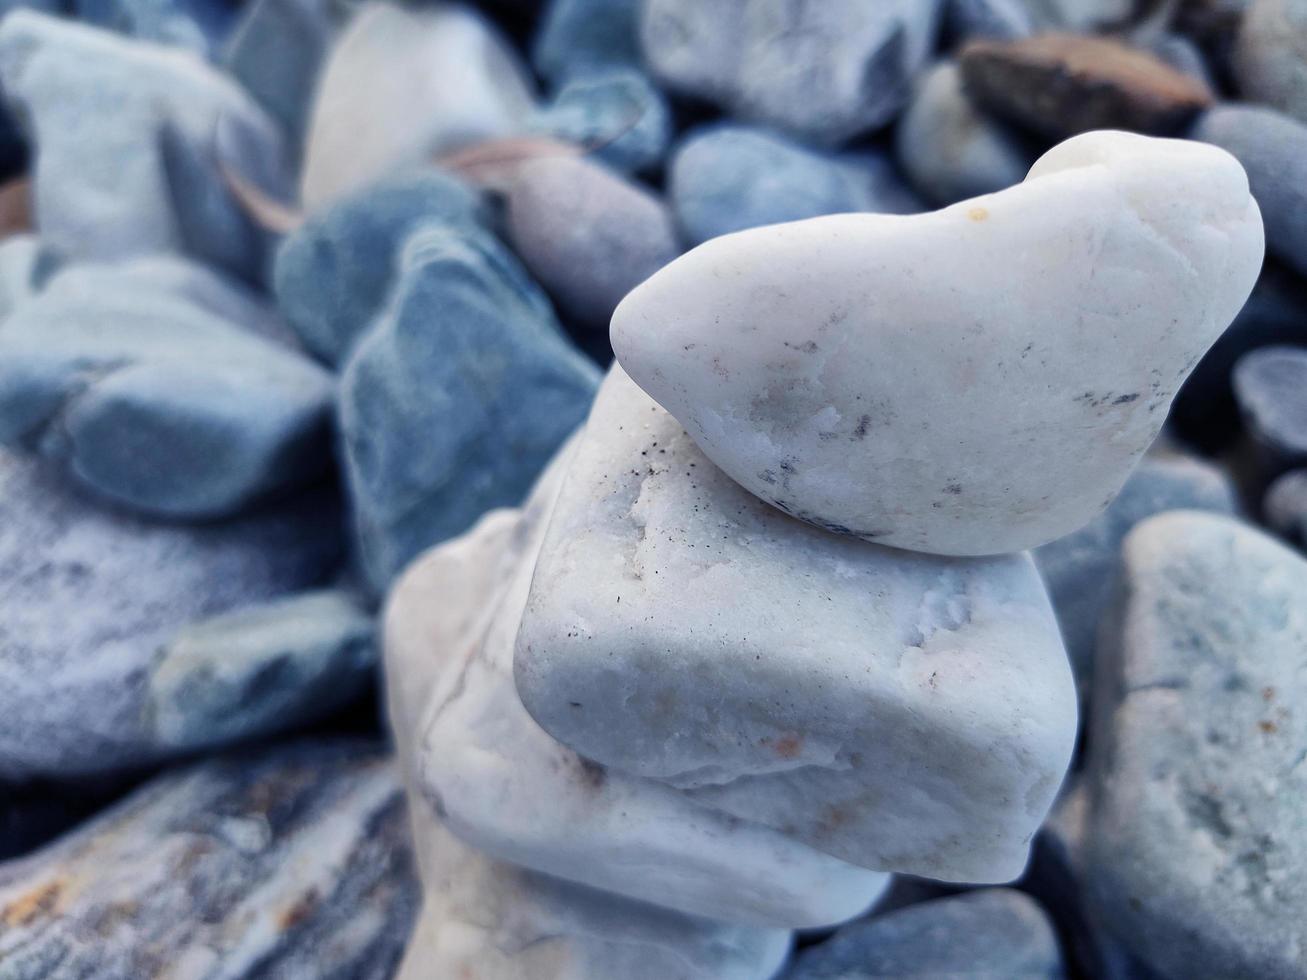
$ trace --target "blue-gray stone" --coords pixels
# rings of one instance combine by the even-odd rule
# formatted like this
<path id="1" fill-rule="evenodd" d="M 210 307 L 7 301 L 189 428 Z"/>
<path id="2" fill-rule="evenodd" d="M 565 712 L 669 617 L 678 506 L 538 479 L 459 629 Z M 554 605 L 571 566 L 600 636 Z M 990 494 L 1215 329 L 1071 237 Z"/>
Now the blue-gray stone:
<path id="1" fill-rule="evenodd" d="M 1030 35 L 1035 30 L 1035 23 L 1030 11 L 1021 0 L 947 0 L 945 11 L 947 30 L 956 42 L 963 42 L 975 38 L 1013 39 Z"/>
<path id="2" fill-rule="evenodd" d="M 1146 456 L 1105 511 L 1080 530 L 1036 549 L 1033 554 L 1049 591 L 1078 686 L 1086 696 L 1091 679 L 1099 625 L 1112 598 L 1122 539 L 1137 523 L 1159 512 L 1182 509 L 1206 510 L 1231 514 L 1237 510 L 1237 497 L 1230 479 L 1214 466 L 1182 456 Z"/>
<path id="3" fill-rule="evenodd" d="M 117 511 L 106 510 L 81 497 L 42 460 L 0 450 L 0 780 L 20 781 L 38 776 L 70 777 L 145 766 L 177 754 L 176 749 L 159 741 L 147 718 L 149 668 L 157 650 L 190 622 L 319 585 L 332 574 L 341 555 L 340 512 L 335 496 L 321 493 L 302 496 L 231 521 L 193 526 L 151 523 Z"/>
<path id="4" fill-rule="evenodd" d="M 148 714 L 155 739 L 180 751 L 204 749 L 283 731 L 327 716 L 362 693 L 369 685 L 377 663 L 373 620 L 350 593 L 334 589 L 304 593 L 247 607 L 187 625 L 161 647 L 150 669 Z"/>
<path id="5" fill-rule="evenodd" d="M 74 259 L 117 261 L 130 256 L 163 252 L 186 253 L 256 281 L 264 271 L 263 238 L 226 188 L 222 165 L 264 180 L 286 170 L 284 142 L 278 127 L 236 83 L 190 51 L 129 39 L 111 32 L 21 9 L 0 22 L 0 83 L 32 142 L 39 146 L 32 171 L 35 222 L 47 242 Z M 218 144 L 224 131 L 226 152 Z M 232 149 L 245 157 L 230 159 Z"/>
<path id="6" fill-rule="evenodd" d="M 1004 980 L 1059 980 L 1064 974 L 1059 944 L 1045 911 L 1028 895 L 1009 889 L 984 889 L 914 905 L 842 927 L 830 939 L 799 952 L 784 980 L 900 980 L 951 977 L 1000 978 Z"/>
<path id="7" fill-rule="evenodd" d="M 895 158 L 914 188 L 930 203 L 942 207 L 969 198 L 995 192 L 1021 182 L 1037 158 L 1036 149 L 1005 124 L 982 113 L 965 95 L 960 72 L 955 62 L 943 61 L 919 79 L 912 99 L 896 130 Z"/>
<path id="8" fill-rule="evenodd" d="M 433 170 L 390 178 L 346 198 L 310 218 L 283 242 L 277 253 L 273 279 L 278 305 L 309 351 L 330 364 L 340 364 L 382 306 L 394 280 L 398 253 L 412 232 L 423 225 L 474 226 L 484 220 L 482 198 L 456 179 Z"/>
<path id="9" fill-rule="evenodd" d="M 1263 509 L 1267 524 L 1280 534 L 1300 545 L 1307 545 L 1307 469 L 1299 469 L 1283 474 L 1269 488 L 1263 501 Z"/>
<path id="10" fill-rule="evenodd" d="M 1288 469 L 1307 465 L 1307 347 L 1271 346 L 1255 350 L 1243 356 L 1234 368 L 1233 387 L 1245 424 L 1265 472 L 1275 475 Z"/>
<path id="11" fill-rule="evenodd" d="M 219 315 L 147 275 L 120 275 L 81 265 L 58 274 L 41 293 L 19 306 L 0 326 L 0 440 L 60 460 L 79 483 L 103 497 L 146 514 L 189 519 L 207 519 L 232 513 L 270 495 L 321 477 L 329 460 L 333 378 L 309 359 Z"/>
<path id="12" fill-rule="evenodd" d="M 721 235 L 749 228 L 834 213 L 869 211 L 910 214 L 927 208 L 902 181 L 887 157 L 873 153 L 836 155 L 804 147 L 768 130 L 728 124 L 710 125 L 691 134 L 675 151 L 670 166 L 669 199 L 684 239 L 691 246 Z"/>
<path id="13" fill-rule="evenodd" d="M 388 307 L 352 354 L 341 380 L 339 419 L 359 554 L 369 582 L 378 593 L 418 552 L 466 530 L 486 509 L 519 503 L 550 456 L 584 418 L 598 382 L 598 369 L 564 339 L 548 301 L 502 245 L 486 232 L 446 226 L 424 229 L 410 237 L 400 262 L 401 273 Z"/>
<path id="14" fill-rule="evenodd" d="M 142 980 L 163 975 L 252 980 L 392 980 L 422 897 L 414 871 L 402 783 L 381 746 L 363 740 L 310 739 L 196 763 L 154 777 L 95 820 L 27 858 L 0 866 L 0 908 L 10 910 L 3 927 L 4 973 L 9 980 Z"/>
<path id="15" fill-rule="evenodd" d="M 507 239 L 530 273 L 545 287 L 568 322 L 590 332 L 606 334 L 613 311 L 627 293 L 680 254 L 679 242 L 669 210 L 652 192 L 594 162 L 577 157 L 557 156 L 532 159 L 518 167 L 507 196 Z"/>
<path id="16" fill-rule="evenodd" d="M 1208 64 L 1201 48 L 1190 38 L 1182 34 L 1167 32 L 1162 32 L 1152 36 L 1141 37 L 1138 43 L 1147 48 L 1169 65 L 1200 81 L 1212 91 L 1217 91 L 1219 86 Z"/>
<path id="17" fill-rule="evenodd" d="M 1307 938 L 1307 836 L 1303 832 L 1307 800 L 1307 670 L 1307 559 L 1257 529 L 1222 514 L 1184 511 L 1159 514 L 1136 526 L 1123 542 L 1120 596 L 1104 626 L 1096 669 L 1092 719 L 1088 733 L 1087 804 L 1083 865 L 1090 904 L 1101 922 L 1134 954 L 1164 977 L 1301 978 Z"/>
<path id="18" fill-rule="evenodd" d="M 1172 407 L 1169 421 L 1186 440 L 1212 454 L 1227 448 L 1239 434 L 1239 415 L 1231 382 L 1234 365 L 1248 351 L 1272 344 L 1293 344 L 1307 346 L 1307 281 L 1286 269 L 1282 264 L 1268 260 L 1249 298 L 1235 319 L 1198 364 L 1181 389 Z"/>
<path id="19" fill-rule="evenodd" d="M 297 154 L 302 145 L 319 70 L 344 17 L 340 0 L 252 0 L 244 8 L 222 55 L 222 63 L 280 126 Z"/>
<path id="20" fill-rule="evenodd" d="M 1300 273 L 1307 275 L 1307 125 L 1273 109 L 1248 105 L 1225 104 L 1211 109 L 1199 118 L 1188 134 L 1190 138 L 1214 144 L 1228 151 L 1237 158 L 1247 172 L 1252 193 L 1260 208 L 1266 231 L 1267 247 Z"/>
<path id="21" fill-rule="evenodd" d="M 640 65 L 642 60 L 638 37 L 639 0 L 552 0 L 545 9 L 533 47 L 532 64 L 541 75 L 556 85 L 576 76 L 609 69 Z"/>
<path id="22" fill-rule="evenodd" d="M 614 69 L 574 78 L 566 83 L 536 117 L 534 128 L 543 133 L 579 146 L 608 165 L 625 172 L 646 172 L 657 168 L 666 156 L 671 137 L 671 116 L 665 96 L 642 72 L 628 69 Z"/>

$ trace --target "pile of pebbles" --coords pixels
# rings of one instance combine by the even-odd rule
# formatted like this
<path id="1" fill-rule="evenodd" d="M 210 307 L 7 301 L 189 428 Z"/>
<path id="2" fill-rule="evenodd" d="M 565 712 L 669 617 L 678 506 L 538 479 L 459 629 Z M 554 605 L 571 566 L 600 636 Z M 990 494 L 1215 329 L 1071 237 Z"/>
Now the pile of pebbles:
<path id="1" fill-rule="evenodd" d="M 39 0 L 5 5 L 0 44 L 0 977 L 439 978 L 803 978 L 880 976 L 1307 977 L 1307 507 L 1307 4 L 1299 0 L 539 0 L 396 4 L 387 0 Z"/>

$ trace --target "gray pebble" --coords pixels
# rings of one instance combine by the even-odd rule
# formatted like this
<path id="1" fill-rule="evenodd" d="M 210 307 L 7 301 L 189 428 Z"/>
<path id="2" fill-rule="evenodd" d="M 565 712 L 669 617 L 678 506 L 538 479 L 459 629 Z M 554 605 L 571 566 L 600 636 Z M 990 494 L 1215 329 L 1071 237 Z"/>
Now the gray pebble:
<path id="1" fill-rule="evenodd" d="M 1266 104 L 1307 124 L 1307 2 L 1303 0 L 1254 0 L 1244 12 L 1231 58 L 1234 76 L 1240 93 L 1250 101 Z"/>

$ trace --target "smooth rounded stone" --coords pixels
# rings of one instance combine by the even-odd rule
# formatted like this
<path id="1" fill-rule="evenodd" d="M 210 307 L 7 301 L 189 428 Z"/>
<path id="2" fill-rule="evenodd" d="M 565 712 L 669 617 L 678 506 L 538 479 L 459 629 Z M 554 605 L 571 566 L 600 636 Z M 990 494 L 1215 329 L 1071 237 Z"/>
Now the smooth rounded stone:
<path id="1" fill-rule="evenodd" d="M 1168 32 L 1141 33 L 1137 41 L 1167 64 L 1198 81 L 1212 91 L 1217 91 L 1219 86 L 1202 50 L 1194 40 L 1186 35 Z"/>
<path id="2" fill-rule="evenodd" d="M 306 138 L 300 198 L 309 213 L 391 172 L 410 168 L 484 140 L 521 134 L 535 109 L 533 83 L 511 44 L 482 16 L 469 8 L 444 2 L 411 8 L 374 0 L 361 5 L 331 51 L 318 80 Z"/>
<path id="3" fill-rule="evenodd" d="M 1153 517 L 1133 530 L 1123 543 L 1123 591 L 1118 613 L 1105 629 L 1096 678 L 1090 748 L 1085 864 L 1090 896 L 1098 915 L 1129 949 L 1165 976 L 1300 978 L 1307 938 L 1307 840 L 1302 833 L 1307 753 L 1307 717 L 1299 709 L 1307 693 L 1302 656 L 1307 643 L 1307 560 L 1271 538 L 1229 517 L 1193 512 L 1174 512 Z"/>
<path id="4" fill-rule="evenodd" d="M 285 170 L 283 139 L 276 125 L 235 82 L 188 51 L 138 41 L 23 9 L 5 18 L 0 30 L 0 78 L 7 100 L 18 108 L 31 140 L 40 147 L 34 161 L 35 211 L 41 238 L 73 259 L 114 261 L 152 252 L 181 252 L 253 280 L 261 275 L 264 253 L 262 234 L 250 223 L 228 191 L 219 169 L 219 130 L 227 132 L 227 145 L 239 148 L 238 172 L 275 175 Z"/>
<path id="5" fill-rule="evenodd" d="M 860 211 L 912 213 L 927 209 L 897 174 L 891 161 L 875 152 L 833 154 L 809 149 L 765 129 L 724 123 L 707 126 L 691 134 L 677 149 L 670 164 L 669 199 L 684 239 L 692 245 L 739 230 L 830 214 Z"/>
<path id="6" fill-rule="evenodd" d="M 985 889 L 914 905 L 841 928 L 832 938 L 802 951 L 785 975 L 785 980 L 865 980 L 880 978 L 1002 977 L 1006 980 L 1060 980 L 1064 975 L 1061 953 L 1056 935 L 1045 911 L 1030 897 L 1012 889 Z"/>
<path id="7" fill-rule="evenodd" d="M 281 127 L 290 144 L 298 151 L 303 141 L 318 74 L 344 19 L 339 0 L 252 0 L 242 9 L 232 34 L 221 55 L 221 63 Z"/>
<path id="8" fill-rule="evenodd" d="M 1022 0 L 945 0 L 945 24 L 948 32 L 953 38 L 964 41 L 974 38 L 993 38 L 1008 39 L 1030 35 L 1035 30 L 1035 22 L 1028 5 Z"/>
<path id="9" fill-rule="evenodd" d="M 74 494 L 38 460 L 0 453 L 0 678 L 0 779 L 20 780 L 40 775 L 73 776 L 142 766 L 176 753 L 158 740 L 145 715 L 148 675 L 155 652 L 190 622 L 312 587 L 331 574 L 340 555 L 339 510 L 331 497 L 315 494 L 229 522 L 191 527 L 145 523 L 123 514 L 101 510 Z"/>
<path id="10" fill-rule="evenodd" d="M 412 832 L 427 901 L 399 975 L 400 980 L 429 980 L 467 973 L 483 980 L 611 980 L 664 980 L 668 977 L 709 980 L 769 980 L 788 953 L 789 933 L 710 922 L 498 862 L 465 845 L 445 828 L 416 776 L 423 715 L 446 698 L 459 679 L 431 652 L 478 634 L 494 610 L 487 599 L 501 587 L 523 547 L 522 521 L 517 511 L 500 510 L 487 513 L 471 532 L 450 541 L 416 563 L 393 590 L 384 618 L 387 691 L 391 727 L 408 784 Z M 569 454 L 564 448 L 547 467 L 528 505 L 528 520 L 538 520 Z"/>
<path id="11" fill-rule="evenodd" d="M 1231 382 L 1234 364 L 1248 351 L 1272 344 L 1294 344 L 1307 347 L 1307 282 L 1269 257 L 1248 300 L 1230 325 L 1195 368 L 1175 399 L 1168 422 L 1188 442 L 1212 455 L 1228 448 L 1240 433 L 1240 420 Z"/>
<path id="12" fill-rule="evenodd" d="M 0 326 L 11 311 L 39 292 L 63 263 L 63 258 L 38 237 L 30 234 L 19 234 L 0 240 Z"/>
<path id="13" fill-rule="evenodd" d="M 907 102 L 912 76 L 923 66 L 933 46 L 940 13 L 940 0 L 884 0 L 871 6 L 859 0 L 827 0 L 816 4 L 798 0 L 646 0 L 641 11 L 640 37 L 645 59 L 654 76 L 674 91 L 715 103 L 740 119 L 775 126 L 817 143 L 836 144 L 889 123 Z"/>
<path id="14" fill-rule="evenodd" d="M 616 169 L 625 172 L 646 172 L 657 168 L 666 156 L 672 135 L 671 113 L 664 95 L 641 71 L 613 69 L 574 78 L 566 83 L 536 117 L 535 128 L 550 136 L 585 148 L 590 155 Z"/>
<path id="15" fill-rule="evenodd" d="M 1243 15 L 1232 57 L 1234 78 L 1241 95 L 1249 101 L 1267 104 L 1307 124 L 1307 3 L 1302 0 L 1254 0 Z"/>
<path id="16" fill-rule="evenodd" d="M 1298 469 L 1284 474 L 1271 485 L 1263 501 L 1263 508 L 1267 523 L 1277 532 L 1300 544 L 1307 544 L 1307 469 Z"/>
<path id="17" fill-rule="evenodd" d="M 1148 517 L 1169 510 L 1206 510 L 1234 515 L 1239 507 L 1232 481 L 1219 469 L 1195 458 L 1148 455 L 1132 473 L 1111 505 L 1082 529 L 1037 548 L 1033 556 L 1050 594 L 1077 682 L 1086 696 L 1091 681 L 1099 625 L 1112 599 L 1121 541 L 1136 524 Z"/>
<path id="18" fill-rule="evenodd" d="M 556 156 L 533 159 L 517 168 L 507 192 L 507 239 L 527 269 L 553 297 L 563 318 L 588 331 L 605 331 L 617 304 L 634 288 L 681 253 L 670 211 L 653 193 L 596 163 L 577 157 Z"/>
<path id="19" fill-rule="evenodd" d="M 345 472 L 351 494 L 358 551 L 369 584 L 379 593 L 418 552 L 468 529 L 485 510 L 519 503 L 548 459 L 584 417 L 598 381 L 596 368 L 563 337 L 548 301 L 513 258 L 490 234 L 468 229 L 434 226 L 411 236 L 400 259 L 398 280 L 387 308 L 352 353 L 340 381 L 338 415 Z"/>
<path id="20" fill-rule="evenodd" d="M 388 598 L 387 642 L 415 648 L 395 653 L 398 664 L 424 655 L 440 662 L 436 691 L 419 725 L 415 779 L 449 831 L 494 858 L 678 911 L 746 925 L 776 928 L 828 926 L 863 912 L 884 891 L 890 876 L 845 864 L 767 829 L 704 808 L 666 785 L 605 770 L 555 741 L 526 714 L 513 682 L 513 647 L 557 481 L 534 492 L 533 504 L 507 541 L 500 530 L 500 512 L 479 522 L 469 534 L 502 542 L 506 555 L 487 554 L 486 562 L 506 568 L 478 598 L 485 617 L 459 616 L 452 625 L 444 598 L 459 587 L 467 552 L 484 550 L 475 543 L 454 542 L 450 560 L 437 548 L 410 567 Z"/>
<path id="21" fill-rule="evenodd" d="M 937 207 L 972 197 L 994 192 L 1022 182 L 1038 155 L 1020 136 L 978 111 L 964 93 L 960 71 L 954 62 L 942 62 L 919 79 L 913 98 L 895 131 L 895 159 L 916 190 Z"/>
<path id="22" fill-rule="evenodd" d="M 1301 275 L 1307 275 L 1307 126 L 1274 110 L 1255 106 L 1225 104 L 1204 113 L 1188 134 L 1189 138 L 1215 144 L 1235 156 L 1246 171 L 1252 190 L 1265 219 L 1267 247 Z"/>
<path id="23" fill-rule="evenodd" d="M 0 442 L 22 446 L 63 463 L 72 479 L 103 497 L 141 513 L 184 519 L 207 519 L 235 513 L 273 494 L 307 484 L 323 474 L 330 461 L 332 377 L 304 357 L 219 316 L 148 275 L 126 275 L 120 280 L 91 266 L 77 266 L 55 276 L 45 290 L 16 309 L 0 326 Z"/>
<path id="24" fill-rule="evenodd" d="M 138 980 L 165 972 L 185 977 L 278 978 L 340 977 L 387 980 L 399 961 L 420 901 L 406 831 L 402 791 L 393 766 L 369 743 L 329 741 L 266 749 L 256 756 L 236 756 L 207 761 L 158 776 L 90 823 L 30 857 L 0 866 L 0 959 L 8 976 L 68 980 Z"/>
<path id="25" fill-rule="evenodd" d="M 1069 761 L 1076 720 L 1075 690 L 1047 595 L 1028 555 L 962 560 L 910 554 L 827 533 L 788 518 L 745 492 L 709 462 L 679 425 L 615 366 L 598 396 L 550 521 L 516 644 L 515 673 L 520 698 L 536 721 L 559 741 L 600 765 L 673 784 L 703 805 L 771 827 L 855 865 L 958 881 L 1009 881 L 1025 864 L 1028 840 L 1043 817 Z"/>
<path id="26" fill-rule="evenodd" d="M 409 236 L 423 225 L 476 227 L 489 218 L 480 196 L 456 178 L 434 171 L 419 171 L 382 180 L 314 214 L 284 240 L 277 253 L 273 273 L 274 291 L 280 308 L 308 350 L 329 364 L 340 365 L 383 305 L 397 274 L 396 259 Z"/>
<path id="27" fill-rule="evenodd" d="M 147 710 L 155 740 L 164 745 L 190 750 L 225 744 L 290 729 L 327 716 L 366 691 L 376 667 L 373 621 L 353 596 L 341 590 L 321 590 L 248 606 L 185 626 L 161 647 L 149 671 L 149 704 Z"/>
<path id="28" fill-rule="evenodd" d="M 638 32 L 641 0 L 550 0 L 544 7 L 541 22 L 532 46 L 532 64 L 540 75 L 557 85 L 577 76 L 617 68 L 638 67 L 642 61 Z"/>
<path id="29" fill-rule="evenodd" d="M 1204 84 L 1167 64 L 1149 52 L 1111 39 L 1067 34 L 1044 34 L 1008 41 L 980 39 L 966 44 L 958 58 L 967 94 L 983 109 L 1053 140 L 1095 130 L 1118 129 L 1163 135 L 1175 134 L 1212 102 L 1212 93 Z"/>
<path id="30" fill-rule="evenodd" d="M 842 215 L 748 231 L 706 243 L 672 263 L 632 292 L 613 314 L 612 340 L 618 359 L 632 378 L 681 421 L 709 457 L 753 493 L 788 513 L 830 530 L 912 550 L 954 555 L 1003 553 L 1036 546 L 1080 528 L 1107 506 L 1161 427 L 1172 397 L 1192 366 L 1233 318 L 1252 288 L 1262 261 L 1262 224 L 1237 161 L 1200 143 L 1096 132 L 1067 141 L 1043 156 L 1019 186 L 920 216 Z"/>
<path id="31" fill-rule="evenodd" d="M 1307 347 L 1272 346 L 1258 349 L 1243 356 L 1236 365 L 1233 376 L 1233 388 L 1248 432 L 1256 448 L 1263 468 L 1272 474 L 1307 464 Z"/>

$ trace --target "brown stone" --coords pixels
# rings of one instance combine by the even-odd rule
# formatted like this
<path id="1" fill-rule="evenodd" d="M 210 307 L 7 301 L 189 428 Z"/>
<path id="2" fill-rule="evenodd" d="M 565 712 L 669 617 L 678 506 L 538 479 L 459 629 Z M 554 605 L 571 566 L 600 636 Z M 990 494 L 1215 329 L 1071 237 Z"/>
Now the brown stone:
<path id="1" fill-rule="evenodd" d="M 31 219 L 30 196 L 30 181 L 25 177 L 19 177 L 0 185 L 0 239 L 33 230 Z"/>
<path id="2" fill-rule="evenodd" d="M 1206 84 L 1173 68 L 1150 53 L 1107 38 L 1062 34 L 1047 34 L 1007 41 L 985 39 L 970 42 L 961 50 L 960 65 L 967 94 L 980 108 L 1055 140 L 1096 129 L 1121 129 L 1157 135 L 1174 134 L 1214 100 Z"/>

